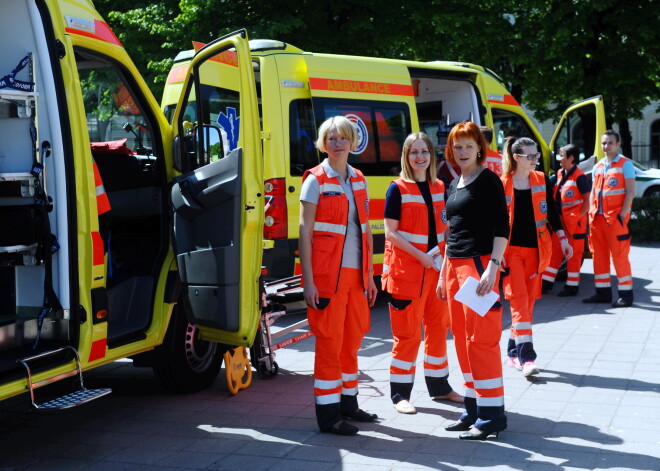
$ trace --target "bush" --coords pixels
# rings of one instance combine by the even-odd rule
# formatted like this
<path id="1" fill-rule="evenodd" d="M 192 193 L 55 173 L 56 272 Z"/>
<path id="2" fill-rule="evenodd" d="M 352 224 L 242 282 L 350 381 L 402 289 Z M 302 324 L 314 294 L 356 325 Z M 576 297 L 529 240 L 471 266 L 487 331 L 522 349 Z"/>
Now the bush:
<path id="1" fill-rule="evenodd" d="M 633 199 L 631 218 L 629 224 L 629 229 L 633 241 L 638 242 L 660 241 L 660 198 L 654 197 L 644 197 Z"/>

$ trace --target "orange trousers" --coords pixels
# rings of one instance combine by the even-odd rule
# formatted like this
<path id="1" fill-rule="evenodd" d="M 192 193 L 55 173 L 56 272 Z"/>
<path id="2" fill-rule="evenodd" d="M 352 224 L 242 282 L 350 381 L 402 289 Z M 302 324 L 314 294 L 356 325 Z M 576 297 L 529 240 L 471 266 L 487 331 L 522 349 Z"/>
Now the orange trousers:
<path id="1" fill-rule="evenodd" d="M 394 341 L 390 369 L 391 398 L 395 404 L 402 399 L 409 400 L 413 386 L 416 368 L 416 362 L 422 335 L 422 326 L 424 334 L 424 373 L 428 391 L 430 396 L 445 395 L 453 391 L 447 380 L 449 374 L 447 356 L 447 334 L 449 327 L 449 317 L 447 303 L 437 298 L 436 289 L 439 273 L 431 267 L 424 270 L 422 282 L 422 293 L 419 298 L 408 300 L 393 298 L 389 305 L 392 332 Z"/>
<path id="2" fill-rule="evenodd" d="M 365 333 L 369 330 L 370 311 L 363 285 L 361 269 L 341 268 L 337 291 L 325 308 L 321 310 L 308 307 L 307 315 L 311 330 L 315 336 L 314 381 L 314 391 L 318 424 L 321 430 L 327 430 L 340 420 L 342 411 L 353 411 L 357 408 L 358 380 L 358 351 Z"/>
<path id="3" fill-rule="evenodd" d="M 498 303 L 482 317 L 462 303 L 454 299 L 457 292 L 466 279 L 471 276 L 479 280 L 491 257 L 491 255 L 463 259 L 447 258 L 446 286 L 451 327 L 455 340 L 456 351 L 464 380 L 465 389 L 464 398 L 465 410 L 459 419 L 474 425 L 482 431 L 497 431 L 505 429 L 507 424 L 504 408 L 504 393 L 499 343 L 502 331 L 502 307 Z"/>
<path id="4" fill-rule="evenodd" d="M 566 286 L 571 286 L 578 287 L 580 279 L 580 271 L 582 263 L 585 246 L 585 236 L 583 233 L 580 238 L 576 238 L 566 233 L 567 240 L 573 249 L 573 256 L 567 262 L 567 275 Z M 550 263 L 542 275 L 542 279 L 550 282 L 554 282 L 564 257 L 557 234 L 553 232 L 552 239 L 552 255 Z"/>
<path id="5" fill-rule="evenodd" d="M 510 246 L 506 249 L 505 259 L 509 274 L 503 278 L 503 286 L 505 298 L 509 300 L 511 315 L 510 342 L 509 340 L 508 354 L 512 357 L 518 357 L 522 365 L 525 361 L 534 361 L 537 356 L 533 348 L 532 326 L 533 318 L 533 310 L 536 299 L 541 298 L 541 276 L 536 273 L 539 262 L 537 248 Z"/>
<path id="6" fill-rule="evenodd" d="M 617 274 L 619 297 L 623 292 L 631 296 L 633 284 L 631 266 L 629 258 L 631 240 L 628 228 L 629 215 L 623 223 L 617 220 L 612 226 L 608 224 L 603 215 L 597 214 L 591 222 L 590 243 L 593 254 L 594 280 L 596 288 L 611 289 L 610 258 Z"/>

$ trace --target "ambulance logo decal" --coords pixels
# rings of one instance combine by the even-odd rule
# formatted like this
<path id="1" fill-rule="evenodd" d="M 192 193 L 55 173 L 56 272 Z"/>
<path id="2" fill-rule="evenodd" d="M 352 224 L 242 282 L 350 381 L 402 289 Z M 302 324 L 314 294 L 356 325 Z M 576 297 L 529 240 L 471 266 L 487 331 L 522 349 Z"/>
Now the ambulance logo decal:
<path id="1" fill-rule="evenodd" d="M 608 186 L 612 187 L 616 187 L 618 184 L 618 179 L 615 177 L 611 177 L 608 181 Z"/>
<path id="2" fill-rule="evenodd" d="M 358 136 L 358 145 L 356 149 L 351 153 L 357 154 L 361 154 L 366 148 L 368 144 L 368 134 L 366 125 L 360 117 L 354 114 L 349 114 L 344 116 L 354 124 L 357 130 Z"/>
<path id="3" fill-rule="evenodd" d="M 539 206 L 539 208 L 542 214 L 547 214 L 547 204 L 546 200 L 542 200 Z"/>
<path id="4" fill-rule="evenodd" d="M 226 107 L 226 114 L 221 112 L 218 117 L 217 121 L 219 125 L 227 134 L 228 145 L 229 151 L 236 149 L 238 147 L 240 124 L 240 119 L 237 115 L 236 109 L 233 107 Z"/>

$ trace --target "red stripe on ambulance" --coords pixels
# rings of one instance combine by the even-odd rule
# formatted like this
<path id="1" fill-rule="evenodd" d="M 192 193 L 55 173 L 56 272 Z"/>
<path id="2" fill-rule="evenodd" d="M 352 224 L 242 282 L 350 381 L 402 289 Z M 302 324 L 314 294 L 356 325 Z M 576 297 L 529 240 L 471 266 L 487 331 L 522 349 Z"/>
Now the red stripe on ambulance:
<path id="1" fill-rule="evenodd" d="M 326 78 L 309 77 L 310 88 L 313 90 L 324 91 L 334 91 L 354 93 L 364 93 L 406 96 L 414 96 L 413 86 L 409 84 L 398 84 L 349 80 Z"/>
<path id="2" fill-rule="evenodd" d="M 94 32 L 87 31 L 70 27 L 66 27 L 65 31 L 70 34 L 75 34 L 99 40 L 122 47 L 123 47 L 121 43 L 114 33 L 106 23 L 96 19 L 94 21 Z"/>

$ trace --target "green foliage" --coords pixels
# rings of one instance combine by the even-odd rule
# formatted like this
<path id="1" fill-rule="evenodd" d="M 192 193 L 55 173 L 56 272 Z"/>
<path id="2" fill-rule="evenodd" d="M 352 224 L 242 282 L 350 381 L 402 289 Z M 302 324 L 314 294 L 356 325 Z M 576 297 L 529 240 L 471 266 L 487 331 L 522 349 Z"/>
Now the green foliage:
<path id="1" fill-rule="evenodd" d="M 250 37 L 282 40 L 308 51 L 421 60 L 450 60 L 472 62 L 493 70 L 504 79 L 516 99 L 533 110 L 538 119 L 558 119 L 565 108 L 576 100 L 596 95 L 604 95 L 609 124 L 623 123 L 630 118 L 639 118 L 643 107 L 660 96 L 660 0 L 569 0 L 562 2 L 542 0 L 477 0 L 468 3 L 461 0 L 410 0 L 405 2 L 390 0 L 368 0 L 336 2 L 277 0 L 268 1 L 240 0 L 95 0 L 96 7 L 109 22 L 146 78 L 156 97 L 161 96 L 163 84 L 176 53 L 191 47 L 191 40 L 207 42 L 237 29 L 246 28 Z"/>
<path id="2" fill-rule="evenodd" d="M 631 218 L 629 224 L 629 228 L 633 241 L 638 242 L 660 241 L 660 198 L 654 197 L 644 197 L 642 198 L 635 198 L 633 201 Z"/>

